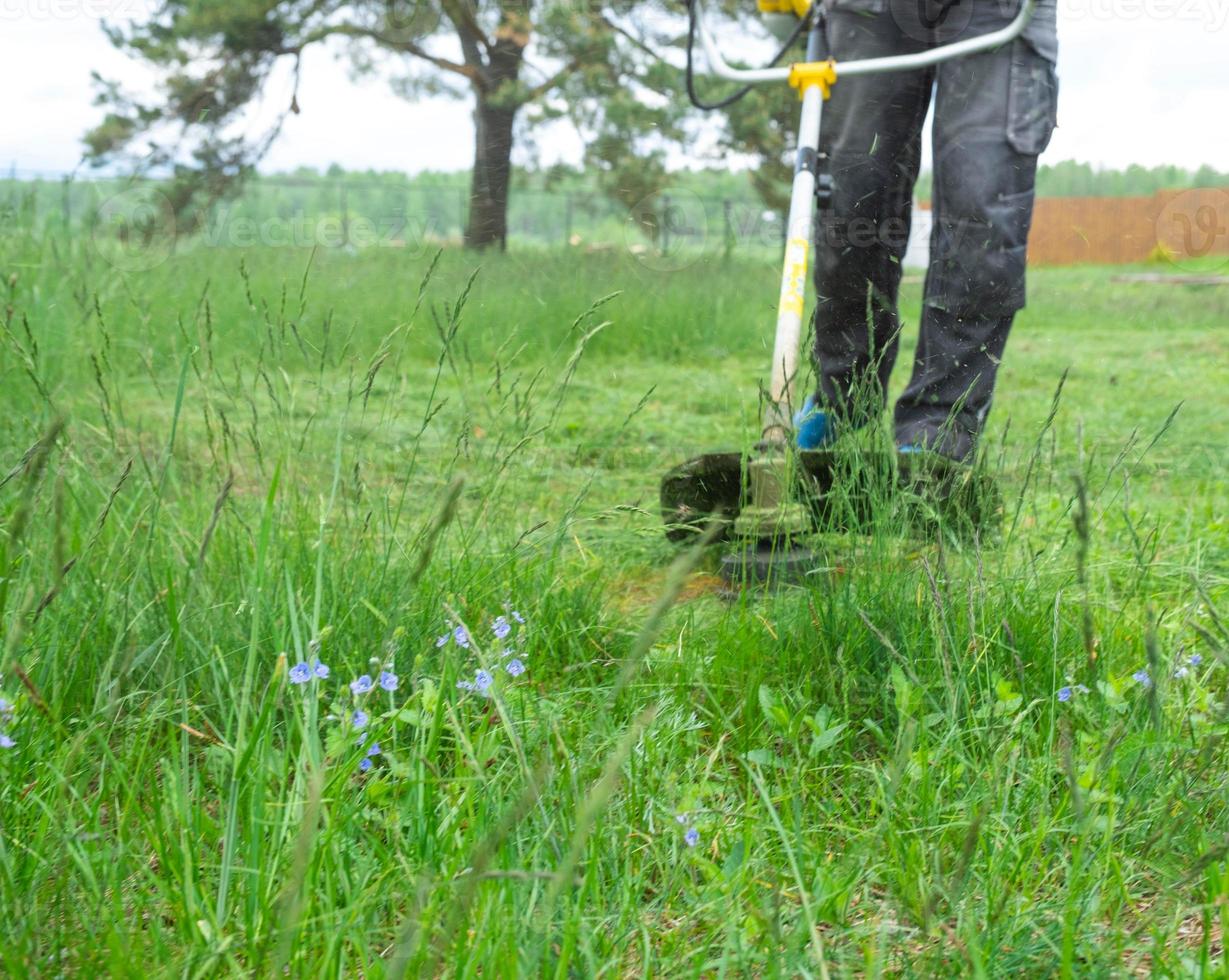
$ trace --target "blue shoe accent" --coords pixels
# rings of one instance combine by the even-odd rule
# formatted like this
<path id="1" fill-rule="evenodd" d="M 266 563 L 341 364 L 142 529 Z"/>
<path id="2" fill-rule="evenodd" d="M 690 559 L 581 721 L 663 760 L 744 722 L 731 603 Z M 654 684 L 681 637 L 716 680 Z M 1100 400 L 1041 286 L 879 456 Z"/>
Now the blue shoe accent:
<path id="1" fill-rule="evenodd" d="M 814 394 L 805 399 L 803 407 L 793 417 L 797 448 L 804 450 L 813 450 L 821 448 L 835 439 L 835 429 L 830 423 L 829 416 L 818 408 Z"/>
<path id="2" fill-rule="evenodd" d="M 922 446 L 914 444 L 905 444 L 898 447 L 898 452 L 902 454 L 916 454 L 926 452 L 926 449 Z"/>

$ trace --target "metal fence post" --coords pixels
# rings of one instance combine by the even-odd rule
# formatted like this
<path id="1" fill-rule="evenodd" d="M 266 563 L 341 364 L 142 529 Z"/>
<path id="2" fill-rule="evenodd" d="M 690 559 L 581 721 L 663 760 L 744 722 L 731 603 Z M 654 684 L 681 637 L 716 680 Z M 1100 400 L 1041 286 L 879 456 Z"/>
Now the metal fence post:
<path id="1" fill-rule="evenodd" d="M 722 200 L 723 228 L 723 247 L 724 258 L 728 260 L 733 252 L 735 241 L 733 231 L 731 212 L 732 208 L 732 202 L 727 198 Z"/>
<path id="2" fill-rule="evenodd" d="M 342 240 L 343 246 L 348 246 L 350 242 L 349 227 L 348 195 L 345 182 L 339 183 L 339 193 L 342 227 Z"/>
<path id="3" fill-rule="evenodd" d="M 662 201 L 662 211 L 660 223 L 661 247 L 662 254 L 666 256 L 669 252 L 670 240 L 670 212 L 671 204 L 669 195 L 663 195 L 661 199 Z"/>
<path id="4" fill-rule="evenodd" d="M 66 231 L 71 228 L 72 215 L 71 196 L 71 185 L 72 179 L 71 175 L 65 175 L 62 180 L 62 207 L 64 226 Z"/>

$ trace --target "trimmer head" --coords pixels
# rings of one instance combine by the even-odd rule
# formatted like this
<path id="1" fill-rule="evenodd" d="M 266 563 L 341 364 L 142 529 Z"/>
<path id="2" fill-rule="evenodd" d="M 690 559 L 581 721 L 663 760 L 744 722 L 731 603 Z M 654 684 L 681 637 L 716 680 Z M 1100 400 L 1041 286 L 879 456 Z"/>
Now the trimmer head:
<path id="1" fill-rule="evenodd" d="M 869 529 L 879 517 L 893 510 L 901 516 L 899 527 L 917 533 L 931 533 L 938 525 L 965 536 L 998 523 L 1002 502 L 992 476 L 981 467 L 961 464 L 933 453 L 898 454 L 857 450 L 818 450 L 796 452 L 795 500 L 803 505 L 810 524 L 805 530 L 857 531 Z M 717 540 L 733 539 L 735 526 L 750 498 L 754 460 L 738 452 L 718 452 L 695 457 L 671 469 L 661 480 L 661 508 L 667 536 L 672 541 L 689 541 L 713 519 L 725 526 Z M 796 545 L 798 534 L 787 535 Z"/>
<path id="2" fill-rule="evenodd" d="M 781 542 L 763 540 L 746 543 L 733 549 L 721 558 L 721 575 L 729 586 L 771 586 L 789 584 L 804 584 L 816 581 L 828 570 L 821 556 L 810 548 L 794 540 Z"/>

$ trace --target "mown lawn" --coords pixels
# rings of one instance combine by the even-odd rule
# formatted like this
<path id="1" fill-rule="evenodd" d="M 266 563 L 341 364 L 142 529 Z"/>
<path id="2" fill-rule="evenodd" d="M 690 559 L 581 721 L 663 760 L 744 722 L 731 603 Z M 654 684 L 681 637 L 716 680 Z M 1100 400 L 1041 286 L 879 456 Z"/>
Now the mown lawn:
<path id="1" fill-rule="evenodd" d="M 943 533 L 903 536 L 891 518 L 816 541 L 833 571 L 807 587 L 726 599 L 714 574 L 721 549 L 695 555 L 662 537 L 656 483 L 668 466 L 704 449 L 747 446 L 756 438 L 757 386 L 767 364 L 777 272 L 767 263 L 707 260 L 667 273 L 626 254 L 429 255 L 400 250 L 187 249 L 150 269 L 122 273 L 89 243 L 0 236 L 4 334 L 0 354 L 0 606 L 7 749 L 0 750 L 0 963 L 16 975 L 575 976 L 1214 974 L 1224 971 L 1229 872 L 1226 755 L 1229 658 L 1229 290 L 1112 284 L 1109 269 L 1038 270 L 1009 349 L 985 454 L 1004 494 L 1003 522 L 972 541 Z M 911 283 L 905 306 L 915 323 L 919 286 Z"/>

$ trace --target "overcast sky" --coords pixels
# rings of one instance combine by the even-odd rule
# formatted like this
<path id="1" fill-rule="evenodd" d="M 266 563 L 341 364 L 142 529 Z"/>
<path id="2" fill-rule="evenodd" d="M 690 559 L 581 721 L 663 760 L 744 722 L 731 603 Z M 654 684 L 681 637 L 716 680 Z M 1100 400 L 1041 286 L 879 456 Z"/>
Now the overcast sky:
<path id="1" fill-rule="evenodd" d="M 1205 163 L 1229 170 L 1229 0 L 1060 0 L 1060 125 L 1044 161 L 1075 159 L 1106 166 L 1176 164 L 1193 168 Z M 152 0 L 0 0 L 0 92 L 4 93 L 3 127 L 0 131 L 0 167 L 31 171 L 70 171 L 80 162 L 80 135 L 101 117 L 91 103 L 90 70 L 139 88 L 146 82 L 141 70 L 113 49 L 100 29 L 101 21 L 138 16 Z M 447 101 L 408 102 L 394 96 L 378 78 L 352 82 L 337 51 L 317 50 L 306 58 L 299 98 L 304 112 L 291 119 L 263 168 L 274 171 L 302 165 L 417 171 L 467 169 L 472 159 L 472 131 L 467 104 Z M 580 148 L 575 137 L 560 125 L 539 141 L 543 160 L 578 162 Z M 288 78 L 278 78 L 266 96 L 268 106 L 285 106 L 289 96 Z"/>

